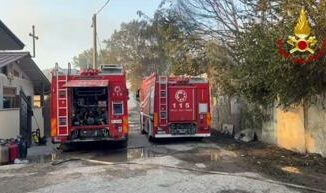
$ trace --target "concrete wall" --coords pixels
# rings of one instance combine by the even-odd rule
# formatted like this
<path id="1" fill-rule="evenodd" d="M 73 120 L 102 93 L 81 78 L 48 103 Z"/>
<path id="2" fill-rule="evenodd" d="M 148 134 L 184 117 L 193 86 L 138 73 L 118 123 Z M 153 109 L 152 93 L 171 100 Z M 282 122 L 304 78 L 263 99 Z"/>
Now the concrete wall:
<path id="1" fill-rule="evenodd" d="M 20 123 L 19 122 L 19 109 L 9 109 L 7 110 L 0 110 L 0 137 L 1 139 L 16 138 L 19 134 Z"/>
<path id="2" fill-rule="evenodd" d="M 276 112 L 277 112 L 275 108 L 272 108 L 268 110 L 269 116 L 269 121 L 263 122 L 262 125 L 262 133 L 261 140 L 267 143 L 272 144 L 277 144 L 277 131 L 276 127 L 277 123 Z"/>
<path id="3" fill-rule="evenodd" d="M 324 108 L 321 100 L 320 100 L 314 105 L 313 105 L 306 109 L 306 120 L 307 120 L 305 124 L 306 128 L 305 136 L 306 146 L 307 152 L 312 153 L 317 153 L 322 155 L 326 158 L 326 112 L 325 108 Z"/>
<path id="4" fill-rule="evenodd" d="M 320 154 L 326 158 L 326 110 L 321 103 L 326 101 L 319 100 L 313 105 L 306 107 L 301 106 L 285 111 L 281 109 L 275 108 L 271 110 L 272 119 L 268 121 L 263 124 L 262 133 L 262 141 L 269 143 L 274 144 L 287 149 L 302 153 L 316 153 Z"/>
<path id="5" fill-rule="evenodd" d="M 19 134 L 20 123 L 19 118 L 20 120 L 19 109 L 2 109 L 4 110 L 0 110 L 0 139 L 16 138 Z M 36 123 L 37 122 L 39 126 L 41 132 L 41 136 L 45 135 L 44 134 L 44 120 L 42 114 L 42 109 L 40 108 L 35 108 L 33 109 L 34 115 L 34 117 L 32 117 L 32 131 L 35 131 L 38 127 Z"/>
<path id="6" fill-rule="evenodd" d="M 297 107 L 297 108 L 286 111 L 280 110 L 282 109 L 277 109 L 277 118 L 276 127 L 277 144 L 282 147 L 288 149 L 299 152 L 304 153 L 306 152 L 305 145 L 305 135 L 304 120 L 304 116 L 303 107 Z"/>
<path id="7" fill-rule="evenodd" d="M 212 127 L 217 130 L 221 130 L 223 125 L 224 124 L 233 125 L 234 127 L 235 132 L 236 132 L 242 129 L 241 126 L 241 108 L 243 107 L 243 103 L 237 98 L 232 98 L 225 96 L 219 96 L 213 98 L 212 111 Z"/>

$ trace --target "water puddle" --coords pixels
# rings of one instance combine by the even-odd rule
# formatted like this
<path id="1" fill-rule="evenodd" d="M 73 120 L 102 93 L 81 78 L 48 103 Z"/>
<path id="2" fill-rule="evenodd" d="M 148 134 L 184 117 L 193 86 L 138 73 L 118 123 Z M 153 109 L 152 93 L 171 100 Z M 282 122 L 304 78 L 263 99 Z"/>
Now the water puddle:
<path id="1" fill-rule="evenodd" d="M 110 149 L 102 150 L 104 149 L 98 150 L 80 150 L 72 151 L 68 152 L 56 151 L 49 155 L 45 155 L 29 156 L 28 159 L 30 163 L 42 164 L 60 160 L 79 159 L 88 159 L 100 161 L 117 163 L 118 162 L 125 162 L 143 158 L 153 157 L 160 156 L 161 154 L 153 151 L 148 148 L 144 148 L 140 147 L 141 148 L 123 149 Z"/>

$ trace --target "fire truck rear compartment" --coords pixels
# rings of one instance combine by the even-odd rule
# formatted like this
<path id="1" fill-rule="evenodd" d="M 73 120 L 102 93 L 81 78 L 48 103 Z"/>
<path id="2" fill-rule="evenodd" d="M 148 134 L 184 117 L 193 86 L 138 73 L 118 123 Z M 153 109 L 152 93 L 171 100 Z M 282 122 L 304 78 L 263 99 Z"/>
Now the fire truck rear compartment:
<path id="1" fill-rule="evenodd" d="M 109 121 L 108 118 L 109 105 L 108 104 L 108 89 L 105 87 L 95 87 L 90 88 L 86 87 L 87 88 L 72 88 L 72 112 L 71 121 L 73 129 L 70 135 L 72 139 L 77 139 L 100 138 L 105 138 L 109 137 L 109 130 L 107 129 Z"/>

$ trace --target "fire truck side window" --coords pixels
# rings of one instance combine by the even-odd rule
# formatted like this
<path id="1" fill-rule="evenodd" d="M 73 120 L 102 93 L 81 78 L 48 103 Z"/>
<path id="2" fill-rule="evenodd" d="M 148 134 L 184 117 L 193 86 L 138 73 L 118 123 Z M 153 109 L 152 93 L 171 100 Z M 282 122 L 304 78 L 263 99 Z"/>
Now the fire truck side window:
<path id="1" fill-rule="evenodd" d="M 116 115 L 123 115 L 123 104 L 121 103 L 113 103 L 113 114 Z"/>

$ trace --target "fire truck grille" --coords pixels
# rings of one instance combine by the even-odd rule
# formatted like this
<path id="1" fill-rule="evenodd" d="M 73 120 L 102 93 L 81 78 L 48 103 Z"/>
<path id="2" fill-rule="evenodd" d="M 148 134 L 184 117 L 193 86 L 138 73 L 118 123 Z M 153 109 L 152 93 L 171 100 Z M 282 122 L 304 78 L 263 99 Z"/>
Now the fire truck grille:
<path id="1" fill-rule="evenodd" d="M 170 127 L 170 134 L 175 135 L 192 135 L 196 134 L 196 129 L 197 131 L 195 124 L 189 123 L 177 123 L 175 124 L 171 124 Z"/>

